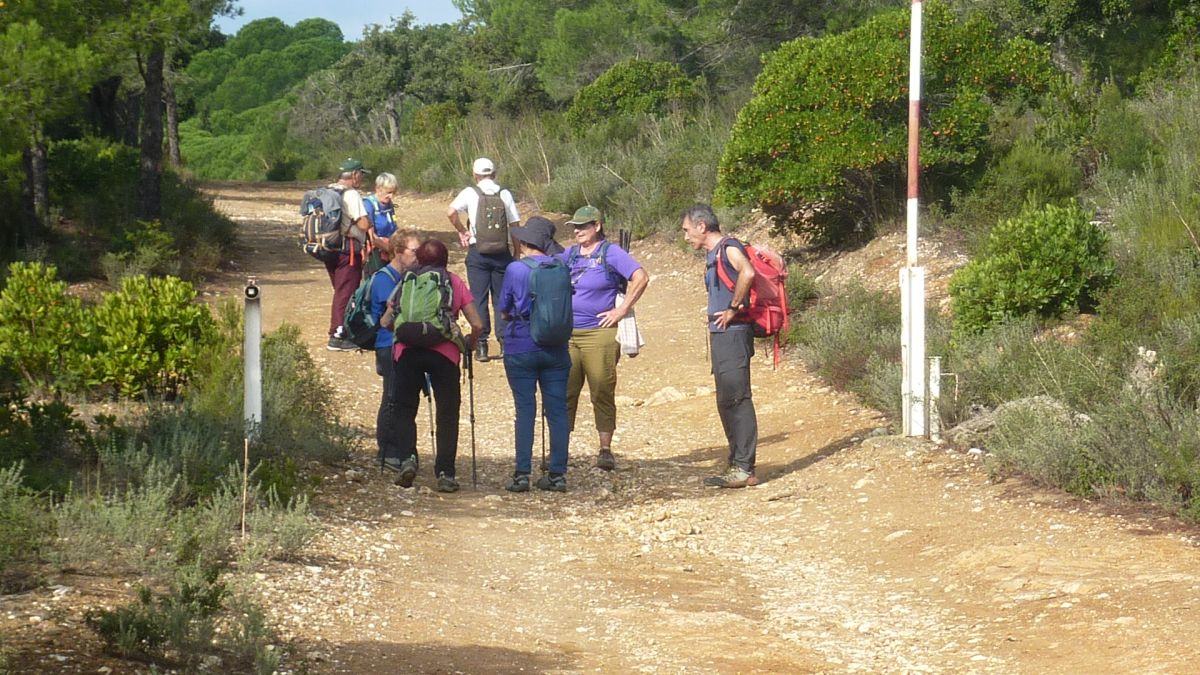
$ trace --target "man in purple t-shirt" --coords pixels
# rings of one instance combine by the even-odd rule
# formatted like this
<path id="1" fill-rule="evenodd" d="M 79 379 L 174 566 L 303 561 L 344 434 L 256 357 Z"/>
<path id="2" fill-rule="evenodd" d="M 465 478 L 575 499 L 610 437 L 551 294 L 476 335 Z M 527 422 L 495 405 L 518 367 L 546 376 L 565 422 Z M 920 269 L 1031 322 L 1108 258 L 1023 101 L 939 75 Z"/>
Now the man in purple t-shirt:
<path id="1" fill-rule="evenodd" d="M 617 339 L 617 323 L 631 311 L 647 286 L 648 274 L 630 254 L 605 239 L 603 213 L 589 204 L 578 209 L 567 223 L 573 226 L 576 243 L 561 256 L 569 267 L 574 290 L 573 301 L 574 328 L 569 345 L 571 365 L 567 391 L 568 419 L 573 430 L 580 395 L 585 379 L 588 383 L 599 440 L 599 449 L 596 466 L 605 470 L 615 469 L 615 458 L 610 448 L 616 424 L 615 388 L 616 384 L 616 367 L 620 354 L 620 345 Z"/>

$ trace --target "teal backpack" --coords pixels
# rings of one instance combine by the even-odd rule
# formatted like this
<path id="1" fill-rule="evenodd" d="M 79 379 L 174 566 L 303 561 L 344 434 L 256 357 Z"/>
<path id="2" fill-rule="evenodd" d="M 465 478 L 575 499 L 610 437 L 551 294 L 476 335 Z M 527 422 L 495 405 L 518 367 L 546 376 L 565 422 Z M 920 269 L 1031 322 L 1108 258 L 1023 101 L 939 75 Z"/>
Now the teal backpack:
<path id="1" fill-rule="evenodd" d="M 545 261 L 537 261 L 530 258 L 522 258 L 522 262 L 531 269 L 529 288 L 532 304 L 529 320 L 532 339 L 539 345 L 549 347 L 565 345 L 571 337 L 573 329 L 572 286 L 569 269 L 561 259 L 555 257 Z"/>
<path id="2" fill-rule="evenodd" d="M 353 343 L 361 349 L 370 350 L 375 348 L 376 339 L 381 323 L 369 313 L 373 282 L 377 274 L 385 273 L 394 281 L 399 281 L 397 274 L 390 266 L 385 266 L 375 274 L 366 278 L 356 290 L 347 304 L 343 320 L 343 337 Z"/>

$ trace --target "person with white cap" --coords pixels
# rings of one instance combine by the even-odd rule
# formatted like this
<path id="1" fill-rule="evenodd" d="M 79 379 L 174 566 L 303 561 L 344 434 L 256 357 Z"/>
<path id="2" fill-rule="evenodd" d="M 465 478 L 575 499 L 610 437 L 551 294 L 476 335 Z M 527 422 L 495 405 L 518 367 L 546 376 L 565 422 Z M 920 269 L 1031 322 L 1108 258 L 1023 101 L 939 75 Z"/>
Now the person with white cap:
<path id="1" fill-rule="evenodd" d="M 475 350 L 475 359 L 481 362 L 489 361 L 488 340 L 492 327 L 492 314 L 488 308 L 489 297 L 495 310 L 495 335 L 503 336 L 505 324 L 498 308 L 506 268 L 514 260 L 509 228 L 519 224 L 519 215 L 512 193 L 497 183 L 495 165 L 489 158 L 479 157 L 473 163 L 473 176 L 475 184 L 460 191 L 448 207 L 446 216 L 459 234 L 460 244 L 467 249 L 466 264 L 468 284 L 483 322 L 484 328 Z M 499 353 L 492 358 L 501 358 Z"/>

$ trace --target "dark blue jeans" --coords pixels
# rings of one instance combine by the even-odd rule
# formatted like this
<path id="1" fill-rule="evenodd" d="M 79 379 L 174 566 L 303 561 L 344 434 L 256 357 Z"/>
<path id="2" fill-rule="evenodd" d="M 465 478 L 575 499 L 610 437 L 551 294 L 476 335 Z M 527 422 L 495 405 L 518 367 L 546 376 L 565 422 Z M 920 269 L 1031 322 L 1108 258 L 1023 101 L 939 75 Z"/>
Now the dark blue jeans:
<path id="1" fill-rule="evenodd" d="M 550 444 L 549 471 L 553 473 L 566 473 L 567 469 L 569 436 L 570 432 L 567 417 L 566 392 L 571 363 L 567 348 L 561 347 L 547 351 L 541 350 L 513 355 L 505 354 L 504 361 L 506 374 L 513 396 L 516 415 L 515 428 L 516 473 L 531 473 L 532 455 L 536 417 L 536 391 L 541 390 L 543 411 L 549 428 Z"/>
<path id="2" fill-rule="evenodd" d="M 489 295 L 495 312 L 495 333 L 498 337 L 503 338 L 506 323 L 500 314 L 498 307 L 506 268 L 514 259 L 509 253 L 489 255 L 479 253 L 476 246 L 472 245 L 469 249 L 465 261 L 468 285 L 483 323 L 483 328 L 480 339 L 487 340 L 492 331 L 491 313 L 488 307 Z"/>

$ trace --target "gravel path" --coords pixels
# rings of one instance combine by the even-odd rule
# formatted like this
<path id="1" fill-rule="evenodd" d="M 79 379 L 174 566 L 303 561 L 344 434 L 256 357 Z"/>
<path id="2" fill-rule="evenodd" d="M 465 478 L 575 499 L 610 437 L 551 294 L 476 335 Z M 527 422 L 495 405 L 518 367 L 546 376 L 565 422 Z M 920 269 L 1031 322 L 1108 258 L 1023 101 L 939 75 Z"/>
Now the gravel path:
<path id="1" fill-rule="evenodd" d="M 470 435 L 464 422 L 458 472 L 469 487 L 454 495 L 432 493 L 429 461 L 412 491 L 391 486 L 372 465 L 373 445 L 323 480 L 316 502 L 323 529 L 305 561 L 272 564 L 259 578 L 262 595 L 292 647 L 288 664 L 318 672 L 845 672 L 1192 672 L 1196 651 L 1188 629 L 1200 619 L 1200 563 L 1194 532 L 1155 512 L 1086 503 L 1018 481 L 993 484 L 975 458 L 905 439 L 867 436 L 885 421 L 850 397 L 825 387 L 793 359 L 774 371 L 763 353 L 755 363 L 754 388 L 760 423 L 760 487 L 738 491 L 705 490 L 699 481 L 720 467 L 725 452 L 706 361 L 700 262 L 670 243 L 638 244 L 633 251 L 652 275 L 649 289 L 638 310 L 648 345 L 641 356 L 620 364 L 616 473 L 593 470 L 594 433 L 574 434 L 568 494 L 509 495 L 500 488 L 511 468 L 512 404 L 499 362 L 476 367 L 478 490 L 469 489 Z M 217 205 L 243 224 L 239 269 L 260 278 L 267 329 L 286 321 L 298 324 L 353 420 L 359 420 L 370 439 L 380 385 L 370 356 L 323 350 L 330 291 L 326 272 L 293 244 L 293 209 L 300 186 L 214 185 Z M 443 212 L 450 195 L 402 198 L 397 219 L 452 240 Z M 426 410 L 418 414 L 421 453 L 429 452 Z M 233 274 L 221 283 L 227 291 L 241 284 Z"/>

